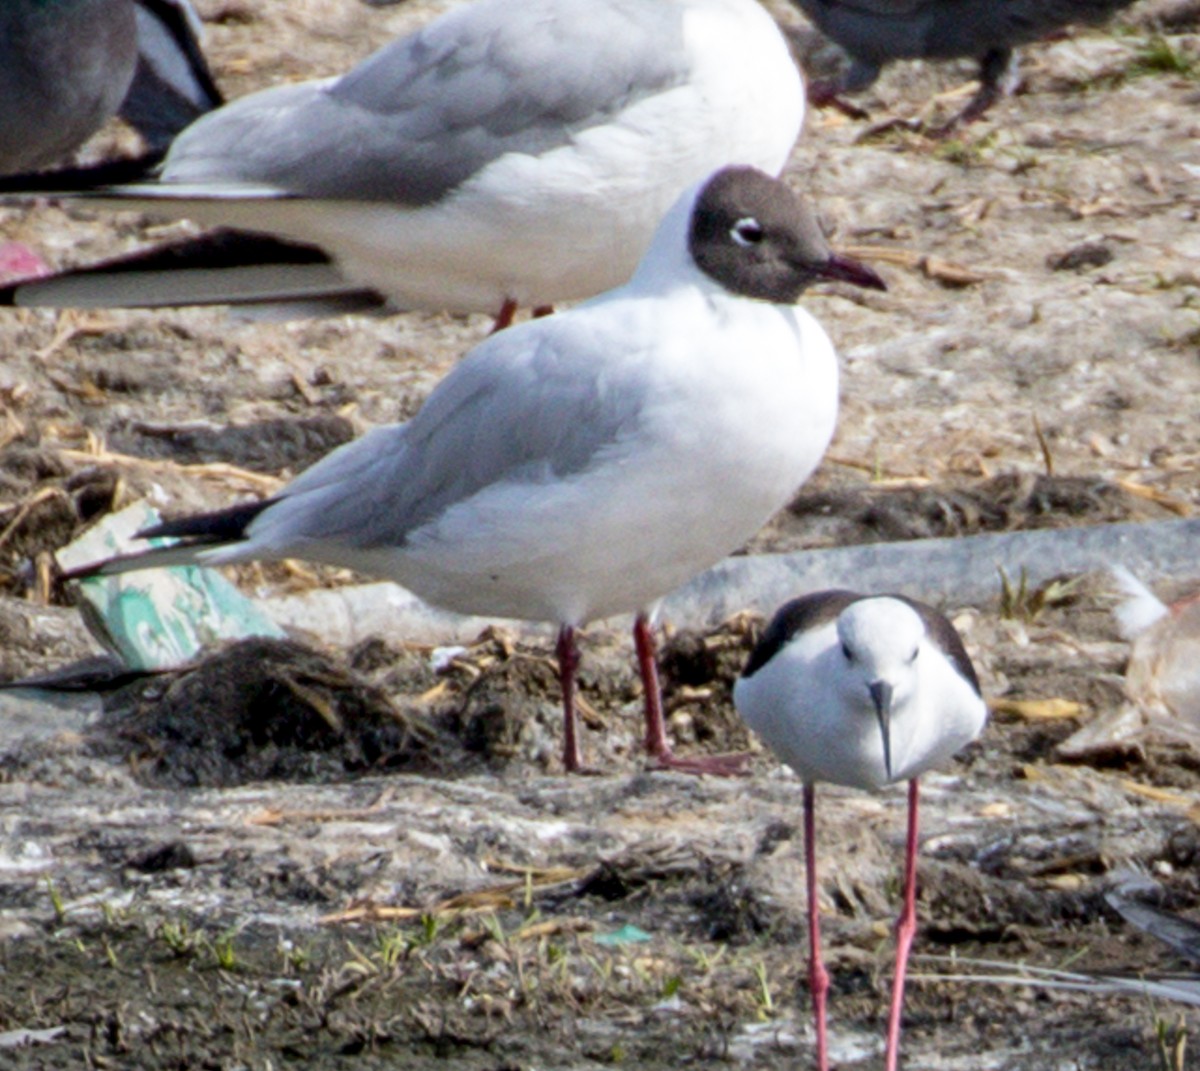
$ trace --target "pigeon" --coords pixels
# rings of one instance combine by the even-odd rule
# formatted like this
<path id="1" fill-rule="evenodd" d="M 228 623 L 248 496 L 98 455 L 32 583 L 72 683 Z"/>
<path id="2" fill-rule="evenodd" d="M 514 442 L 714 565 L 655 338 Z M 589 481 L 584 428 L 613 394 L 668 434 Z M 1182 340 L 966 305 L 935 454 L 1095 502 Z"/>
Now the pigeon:
<path id="1" fill-rule="evenodd" d="M 908 955 L 916 928 L 915 899 L 919 775 L 945 761 L 980 734 L 988 716 L 976 674 L 957 632 L 946 617 L 926 604 L 900 596 L 866 596 L 843 590 L 828 590 L 796 598 L 780 608 L 752 652 L 734 688 L 734 704 L 745 721 L 803 781 L 805 847 L 810 945 L 809 979 L 814 1009 L 818 1069 L 827 1070 L 826 997 L 830 982 L 820 952 L 815 852 L 815 784 L 823 781 L 872 791 L 898 780 L 908 779 L 908 817 L 903 908 L 897 927 L 897 951 L 885 1055 L 886 1071 L 897 1068 L 902 1002 Z"/>
<path id="2" fill-rule="evenodd" d="M 793 0 L 816 26 L 850 55 L 851 65 L 839 83 L 810 85 L 810 101 L 819 105 L 838 103 L 838 93 L 857 93 L 873 85 L 883 65 L 895 59 L 977 59 L 980 65 L 980 89 L 954 122 L 970 122 L 985 114 L 1002 93 L 1011 92 L 1016 84 L 1013 50 L 1018 46 L 1041 39 L 1074 23 L 1100 24 L 1134 0 Z"/>
<path id="3" fill-rule="evenodd" d="M 132 80 L 137 62 L 137 36 L 135 12 L 129 0 L 3 0 L 0 10 L 0 175 L 11 175 L 52 165 L 77 148 L 119 109 Z"/>
<path id="4" fill-rule="evenodd" d="M 160 169 L 137 182 L 74 191 L 67 181 L 6 182 L 3 190 L 74 196 L 104 207 L 133 209 L 244 232 L 181 246 L 133 264 L 106 263 L 0 292 L 0 304 L 65 306 L 265 305 L 306 314 L 382 307 L 489 313 L 504 327 L 518 305 L 540 309 L 598 293 L 628 280 L 662 215 L 683 189 L 725 164 L 744 163 L 778 175 L 800 132 L 804 111 L 803 83 L 776 23 L 752 0 L 473 0 L 385 46 L 342 77 L 275 87 L 244 97 L 204 116 L 177 137 Z"/>
<path id="5" fill-rule="evenodd" d="M 696 773 L 734 773 L 742 757 L 677 758 L 665 737 L 650 622 L 660 597 L 736 549 L 787 501 L 818 464 L 832 436 L 839 402 L 835 351 L 819 323 L 794 303 L 810 284 L 828 279 L 881 290 L 885 284 L 870 268 L 831 252 L 809 206 L 783 183 L 754 168 L 728 167 L 686 190 L 666 215 L 629 283 L 556 315 L 524 322 L 482 341 L 439 383 L 411 422 L 376 428 L 324 457 L 271 498 L 159 525 L 141 534 L 177 538 L 176 544 L 99 562 L 68 574 L 70 579 L 181 562 L 207 564 L 298 557 L 352 568 L 397 581 L 435 605 L 463 613 L 555 622 L 564 714 L 564 767 L 583 767 L 573 712 L 578 629 L 590 621 L 631 611 L 645 694 L 647 746 L 660 766 Z"/>

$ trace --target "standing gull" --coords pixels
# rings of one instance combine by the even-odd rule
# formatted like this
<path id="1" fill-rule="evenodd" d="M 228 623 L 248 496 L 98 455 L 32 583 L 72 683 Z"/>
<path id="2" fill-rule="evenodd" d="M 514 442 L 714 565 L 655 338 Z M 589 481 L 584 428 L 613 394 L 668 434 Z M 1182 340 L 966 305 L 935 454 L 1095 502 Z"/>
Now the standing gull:
<path id="1" fill-rule="evenodd" d="M 734 688 L 734 704 L 749 726 L 803 781 L 805 853 L 810 941 L 810 981 L 816 1027 L 818 1069 L 827 1070 L 826 1002 L 829 980 L 820 952 L 814 829 L 815 783 L 821 781 L 872 790 L 902 779 L 909 779 L 903 910 L 897 925 L 897 950 L 886 1046 L 886 1071 L 897 1068 L 901 1012 L 907 959 L 916 928 L 915 897 L 919 775 L 949 758 L 981 733 L 987 713 L 974 669 L 956 630 L 946 617 L 925 604 L 899 596 L 870 597 L 832 589 L 804 596 L 781 606 L 756 646 Z"/>
<path id="2" fill-rule="evenodd" d="M 726 757 L 676 758 L 664 732 L 650 621 L 661 596 L 737 548 L 783 505 L 817 465 L 835 429 L 838 383 L 836 355 L 822 327 L 793 303 L 810 284 L 826 278 L 882 289 L 883 283 L 870 269 L 830 252 L 811 211 L 786 185 L 752 168 L 726 168 L 685 192 L 664 218 L 630 283 L 556 316 L 527 322 L 480 343 L 442 380 L 409 423 L 380 427 L 333 452 L 268 500 L 167 523 L 142 534 L 180 537 L 180 544 L 88 566 L 78 576 L 181 562 L 217 563 L 298 557 L 345 566 L 396 580 L 435 605 L 466 613 L 555 622 L 564 711 L 564 766 L 573 771 L 582 766 L 575 724 L 576 629 L 592 620 L 636 610 L 635 639 L 644 686 L 648 750 L 661 765 L 693 772 L 730 773 L 739 763 Z"/>
<path id="3" fill-rule="evenodd" d="M 1014 48 L 1044 38 L 1072 23 L 1100 24 L 1134 0 L 793 0 L 822 32 L 838 44 L 851 58 L 851 66 L 837 84 L 810 86 L 810 97 L 815 104 L 839 103 L 837 94 L 861 92 L 874 83 L 886 62 L 909 58 L 940 59 L 975 58 L 980 64 L 980 89 L 953 123 L 969 122 L 982 116 L 998 98 L 1016 86 Z"/>
<path id="4" fill-rule="evenodd" d="M 208 114 L 179 135 L 159 172 L 139 182 L 73 192 L 90 202 L 253 232 L 174 246 L 169 256 L 106 264 L 0 292 L 0 302 L 25 305 L 152 306 L 195 304 L 289 305 L 306 312 L 380 306 L 494 314 L 502 327 L 518 305 L 537 307 L 590 296 L 628 280 L 664 213 L 683 189 L 728 163 L 746 163 L 778 175 L 799 133 L 805 107 L 802 81 L 776 23 L 752 0 L 473 0 L 382 48 L 344 76 L 262 90 Z M 35 180 L 20 192 L 73 191 Z"/>

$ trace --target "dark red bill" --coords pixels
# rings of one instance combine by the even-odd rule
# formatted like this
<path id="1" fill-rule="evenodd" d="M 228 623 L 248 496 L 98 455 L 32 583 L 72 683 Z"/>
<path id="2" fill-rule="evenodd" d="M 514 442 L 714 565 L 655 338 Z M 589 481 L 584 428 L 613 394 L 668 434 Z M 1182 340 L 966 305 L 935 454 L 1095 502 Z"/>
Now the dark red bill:
<path id="1" fill-rule="evenodd" d="M 888 288 L 882 278 L 872 269 L 864 264 L 849 257 L 833 253 L 818 272 L 822 278 L 847 282 L 865 288 L 884 291 Z"/>

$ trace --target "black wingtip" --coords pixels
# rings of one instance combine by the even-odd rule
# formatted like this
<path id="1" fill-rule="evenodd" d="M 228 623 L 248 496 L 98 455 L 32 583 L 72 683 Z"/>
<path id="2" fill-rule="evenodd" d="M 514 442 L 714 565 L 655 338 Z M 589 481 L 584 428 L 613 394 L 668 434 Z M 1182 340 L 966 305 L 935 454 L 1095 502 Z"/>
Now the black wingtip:
<path id="1" fill-rule="evenodd" d="M 144 180 L 152 176 L 166 154 L 164 150 L 155 150 L 138 156 L 107 161 L 83 167 L 75 167 L 13 175 L 0 176 L 0 195 L 17 195 L 36 196 L 60 193 L 75 193 Z"/>
<path id="2" fill-rule="evenodd" d="M 237 504 L 218 511 L 191 515 L 159 523 L 135 533 L 137 538 L 171 537 L 186 540 L 193 544 L 207 545 L 237 542 L 245 538 L 247 528 L 254 519 L 278 499 L 271 498 L 263 500 Z"/>

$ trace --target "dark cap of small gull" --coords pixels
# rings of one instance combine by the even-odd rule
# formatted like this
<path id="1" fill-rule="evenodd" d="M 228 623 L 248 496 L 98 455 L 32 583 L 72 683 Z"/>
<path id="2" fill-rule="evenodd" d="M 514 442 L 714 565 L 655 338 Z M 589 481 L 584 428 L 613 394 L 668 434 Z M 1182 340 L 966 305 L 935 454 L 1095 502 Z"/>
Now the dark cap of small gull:
<path id="1" fill-rule="evenodd" d="M 700 270 L 734 294 L 777 303 L 794 303 L 809 286 L 822 279 L 845 281 L 861 287 L 886 291 L 886 284 L 871 268 L 832 252 L 808 203 L 784 184 L 750 167 L 726 167 L 715 174 L 701 189 L 693 207 L 688 242 L 690 253 Z"/>

